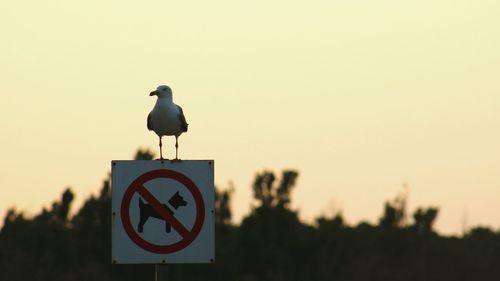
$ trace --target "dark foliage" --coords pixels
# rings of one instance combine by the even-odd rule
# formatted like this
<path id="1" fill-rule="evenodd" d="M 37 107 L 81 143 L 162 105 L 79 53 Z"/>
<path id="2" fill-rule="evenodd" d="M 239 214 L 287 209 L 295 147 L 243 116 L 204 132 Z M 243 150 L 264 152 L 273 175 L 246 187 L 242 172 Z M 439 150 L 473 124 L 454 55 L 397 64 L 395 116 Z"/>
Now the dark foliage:
<path id="1" fill-rule="evenodd" d="M 231 224 L 231 198 L 233 186 L 223 191 L 216 189 L 216 200 L 215 204 L 216 264 L 198 265 L 168 265 L 170 280 L 240 280 L 244 281 L 311 280 L 500 280 L 500 233 L 487 228 L 474 228 L 462 237 L 444 237 L 433 231 L 433 225 L 438 215 L 438 207 L 418 208 L 413 214 L 413 223 L 406 222 L 406 198 L 404 194 L 386 203 L 378 225 L 363 223 L 353 226 L 346 225 L 340 213 L 331 218 L 319 217 L 313 226 L 301 222 L 296 211 L 290 209 L 291 193 L 299 173 L 292 171 L 284 171 L 279 179 L 269 170 L 256 175 L 253 187 L 256 204 L 249 215 L 238 225 Z M 33 218 L 26 218 L 23 213 L 13 209 L 9 210 L 0 233 L 0 281 L 30 280 L 154 280 L 154 265 L 111 265 L 111 249 L 111 188 L 109 177 L 104 182 L 99 194 L 88 198 L 80 209 L 70 218 L 70 209 L 74 196 L 70 188 L 66 189 L 59 200 Z M 144 160 L 153 159 L 153 154 L 147 150 L 139 150 L 134 158 Z"/>

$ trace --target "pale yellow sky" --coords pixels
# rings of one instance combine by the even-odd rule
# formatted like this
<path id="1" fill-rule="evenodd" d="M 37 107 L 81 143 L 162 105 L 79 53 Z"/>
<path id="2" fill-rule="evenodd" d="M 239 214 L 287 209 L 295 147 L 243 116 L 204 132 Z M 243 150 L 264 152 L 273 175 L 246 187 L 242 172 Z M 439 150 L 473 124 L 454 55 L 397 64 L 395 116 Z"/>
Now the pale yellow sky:
<path id="1" fill-rule="evenodd" d="M 469 226 L 484 224 L 498 229 L 500 225 L 500 148 L 500 17 L 500 2 L 496 1 L 231 1 L 186 1 L 180 2 L 93 1 L 5 1 L 0 6 L 0 94 L 1 161 L 0 216 L 12 205 L 33 215 L 57 198 L 67 185 L 77 193 L 77 208 L 85 198 L 98 191 L 113 159 L 130 159 L 138 147 L 156 148 L 158 138 L 146 129 L 145 118 L 155 101 L 147 94 L 159 84 L 170 84 L 176 102 L 183 106 L 191 130 L 180 138 L 180 156 L 186 159 L 216 159 L 216 185 L 224 187 L 232 180 L 236 187 L 233 206 L 237 220 L 248 212 L 252 197 L 250 186 L 256 172 L 266 168 L 279 172 L 286 167 L 300 171 L 299 183 L 293 194 L 293 205 L 305 220 L 340 209 L 350 224 L 365 220 L 376 222 L 382 212 L 383 202 L 401 192 L 403 181 L 409 184 L 409 212 L 420 206 L 436 205 L 441 208 L 436 227 L 444 233 L 461 233 L 464 218 Z M 165 148 L 173 156 L 173 139 L 168 139 Z"/>

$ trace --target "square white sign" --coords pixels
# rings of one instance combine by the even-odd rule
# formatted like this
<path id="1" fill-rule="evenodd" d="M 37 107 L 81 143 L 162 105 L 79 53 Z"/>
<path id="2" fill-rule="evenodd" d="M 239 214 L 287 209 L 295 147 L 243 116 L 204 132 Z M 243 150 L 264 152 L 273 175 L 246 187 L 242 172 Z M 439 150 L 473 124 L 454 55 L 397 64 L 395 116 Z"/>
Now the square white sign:
<path id="1" fill-rule="evenodd" d="M 214 160 L 184 160 L 180 161 L 162 160 L 119 160 L 112 162 L 112 263 L 213 263 L 215 258 L 214 225 Z"/>

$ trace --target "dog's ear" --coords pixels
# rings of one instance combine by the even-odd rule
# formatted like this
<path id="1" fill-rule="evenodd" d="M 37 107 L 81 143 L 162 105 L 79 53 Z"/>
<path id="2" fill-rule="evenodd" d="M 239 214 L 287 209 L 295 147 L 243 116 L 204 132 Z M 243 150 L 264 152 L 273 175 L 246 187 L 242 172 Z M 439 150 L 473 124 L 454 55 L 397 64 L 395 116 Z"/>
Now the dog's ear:
<path id="1" fill-rule="evenodd" d="M 173 195 L 180 196 L 179 193 L 179 191 L 178 191 Z"/>

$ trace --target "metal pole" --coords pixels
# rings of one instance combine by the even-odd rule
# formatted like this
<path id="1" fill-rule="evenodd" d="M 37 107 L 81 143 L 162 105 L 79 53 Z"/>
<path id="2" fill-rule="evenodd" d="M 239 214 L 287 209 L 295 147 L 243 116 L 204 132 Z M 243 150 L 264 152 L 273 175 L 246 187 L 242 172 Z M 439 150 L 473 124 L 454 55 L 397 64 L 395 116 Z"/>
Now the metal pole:
<path id="1" fill-rule="evenodd" d="M 155 281 L 168 281 L 168 266 L 165 264 L 155 264 Z"/>

